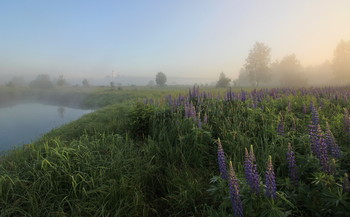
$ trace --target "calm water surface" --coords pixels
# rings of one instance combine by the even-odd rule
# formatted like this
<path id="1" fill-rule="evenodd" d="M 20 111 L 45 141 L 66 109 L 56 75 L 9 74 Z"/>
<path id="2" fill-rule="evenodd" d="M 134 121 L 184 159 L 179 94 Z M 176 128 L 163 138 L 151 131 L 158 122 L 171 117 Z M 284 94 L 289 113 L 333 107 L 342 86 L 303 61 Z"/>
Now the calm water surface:
<path id="1" fill-rule="evenodd" d="M 10 107 L 0 108 L 0 152 L 5 151 L 24 144 L 33 142 L 41 136 L 55 128 L 79 118 L 85 114 L 92 112 L 94 110 L 86 110 L 64 107 L 40 104 L 36 103 L 30 103 L 26 104 L 20 104 Z"/>

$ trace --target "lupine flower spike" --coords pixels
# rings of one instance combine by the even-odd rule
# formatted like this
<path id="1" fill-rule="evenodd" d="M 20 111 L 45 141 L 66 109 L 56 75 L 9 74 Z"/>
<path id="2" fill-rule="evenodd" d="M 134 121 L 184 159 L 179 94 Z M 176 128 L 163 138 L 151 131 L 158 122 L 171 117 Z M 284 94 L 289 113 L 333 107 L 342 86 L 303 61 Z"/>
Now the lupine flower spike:
<path id="1" fill-rule="evenodd" d="M 319 139 L 317 155 L 320 161 L 321 166 L 323 171 L 329 174 L 331 173 L 330 168 L 329 161 L 328 150 L 327 143 L 326 143 L 324 138 L 322 134 L 322 132 L 319 136 Z"/>
<path id="2" fill-rule="evenodd" d="M 223 179 L 227 179 L 227 171 L 225 157 L 224 151 L 222 146 L 221 143 L 220 139 L 218 137 L 218 161 L 220 174 Z"/>
<path id="3" fill-rule="evenodd" d="M 272 160 L 271 156 L 269 156 L 267 166 L 266 175 L 265 173 L 266 183 L 266 196 L 269 198 L 276 199 L 276 190 L 275 175 L 273 167 Z"/>
<path id="4" fill-rule="evenodd" d="M 246 147 L 245 150 L 245 159 L 244 164 L 245 176 L 248 184 L 252 190 L 255 194 L 259 194 L 260 190 L 259 181 L 259 175 L 257 171 L 257 166 L 255 163 L 255 157 L 253 149 L 253 148 L 251 145 L 250 154 L 247 149 Z"/>
<path id="5" fill-rule="evenodd" d="M 334 136 L 330 129 L 328 122 L 327 121 L 326 130 L 325 141 L 327 144 L 328 150 L 329 150 L 331 155 L 335 158 L 340 158 L 341 154 L 340 153 L 340 149 L 338 145 L 335 140 Z"/>
<path id="6" fill-rule="evenodd" d="M 293 150 L 292 149 L 291 144 L 288 144 L 288 148 L 287 157 L 288 164 L 289 176 L 291 181 L 294 186 L 298 185 L 299 178 L 297 172 L 297 167 L 295 158 L 295 154 Z"/>
<path id="7" fill-rule="evenodd" d="M 243 210 L 243 206 L 240 198 L 239 183 L 232 165 L 232 161 L 230 161 L 229 166 L 229 187 L 230 197 L 232 205 L 234 212 L 234 216 L 237 217 L 243 217 L 244 215 Z"/>
<path id="8" fill-rule="evenodd" d="M 260 192 L 260 185 L 259 176 L 257 168 L 256 160 L 253 148 L 253 147 L 251 144 L 250 151 L 250 155 L 252 162 L 252 189 L 254 193 L 259 194 Z"/>
<path id="9" fill-rule="evenodd" d="M 281 120 L 280 121 L 278 125 L 277 130 L 278 135 L 283 136 L 285 134 L 284 129 L 284 124 L 283 119 Z"/>

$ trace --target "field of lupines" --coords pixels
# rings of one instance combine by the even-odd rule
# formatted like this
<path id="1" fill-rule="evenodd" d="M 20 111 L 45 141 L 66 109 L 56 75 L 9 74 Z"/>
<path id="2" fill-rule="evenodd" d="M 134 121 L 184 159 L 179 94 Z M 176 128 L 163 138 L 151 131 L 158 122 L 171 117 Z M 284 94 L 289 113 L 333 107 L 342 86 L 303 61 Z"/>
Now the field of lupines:
<path id="1" fill-rule="evenodd" d="M 238 216 L 350 216 L 350 186 L 348 174 L 350 169 L 350 87 L 328 87 L 322 88 L 241 90 L 221 92 L 200 91 L 198 87 L 192 87 L 187 94 L 170 95 L 161 99 L 142 99 L 120 112 L 116 105 L 97 111 L 101 114 L 110 116 L 100 121 L 98 115 L 88 121 L 99 126 L 95 128 L 91 124 L 82 132 L 74 130 L 84 119 L 51 133 L 38 144 L 28 146 L 2 158 L 0 164 L 0 208 L 3 216 L 25 215 L 30 216 Z M 76 133 L 68 138 L 60 136 L 66 131 Z"/>

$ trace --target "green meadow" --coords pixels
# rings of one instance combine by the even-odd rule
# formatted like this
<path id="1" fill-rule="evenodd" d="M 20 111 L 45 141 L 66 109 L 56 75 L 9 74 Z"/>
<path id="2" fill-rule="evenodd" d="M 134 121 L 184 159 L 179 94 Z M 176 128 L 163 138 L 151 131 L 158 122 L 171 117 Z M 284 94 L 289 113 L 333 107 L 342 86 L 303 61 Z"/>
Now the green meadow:
<path id="1" fill-rule="evenodd" d="M 189 87 L 135 87 L 121 89 L 106 87 L 86 88 L 80 87 L 46 91 L 19 89 L 2 89 L 0 100 L 14 99 L 62 103 L 67 105 L 96 109 L 96 111 L 84 116 L 78 120 L 51 131 L 35 142 L 13 150 L 0 157 L 0 216 L 212 216 L 350 216 L 350 185 L 348 176 L 350 168 L 350 87 L 335 87 L 288 89 L 237 89 Z"/>

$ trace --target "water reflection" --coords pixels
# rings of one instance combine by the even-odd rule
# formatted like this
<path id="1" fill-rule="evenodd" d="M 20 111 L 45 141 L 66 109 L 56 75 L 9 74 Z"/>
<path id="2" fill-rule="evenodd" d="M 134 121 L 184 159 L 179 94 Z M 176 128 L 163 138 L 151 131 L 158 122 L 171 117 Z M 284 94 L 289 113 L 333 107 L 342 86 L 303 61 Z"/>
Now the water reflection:
<path id="1" fill-rule="evenodd" d="M 58 113 L 61 118 L 64 118 L 65 108 L 63 107 L 59 107 L 57 110 Z"/>
<path id="2" fill-rule="evenodd" d="M 34 141 L 44 134 L 55 128 L 79 118 L 83 115 L 92 112 L 92 110 L 88 110 L 76 109 L 59 106 L 46 105 L 34 103 L 29 103 L 27 104 L 20 104 L 9 107 L 0 108 L 0 152 L 2 151 L 11 149 L 13 146 L 26 144 Z"/>

